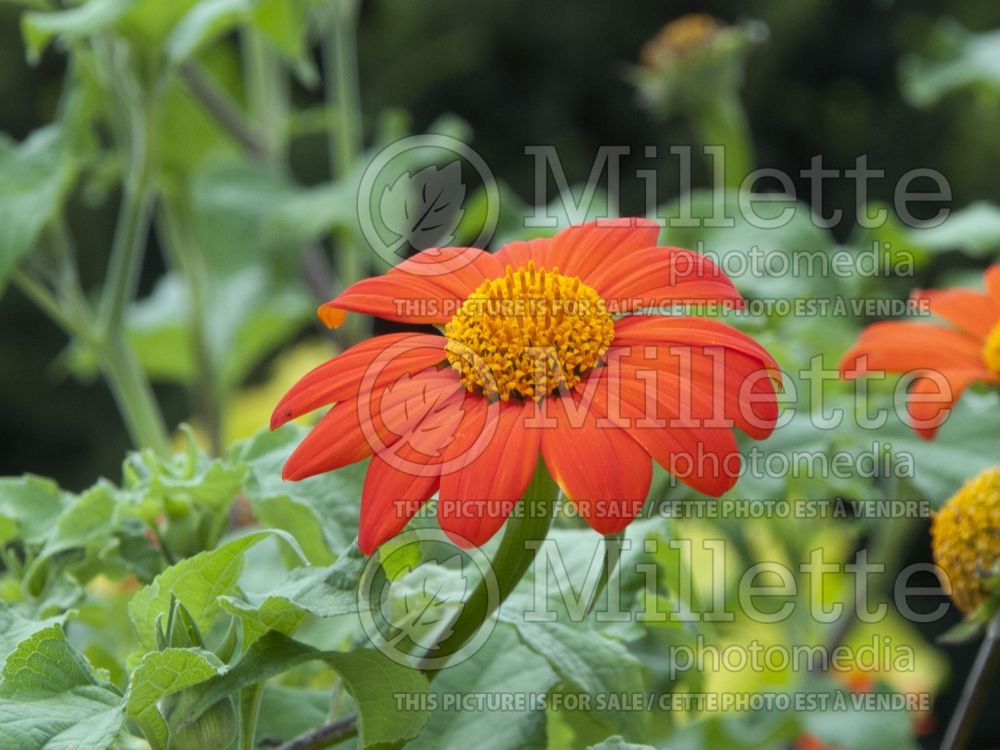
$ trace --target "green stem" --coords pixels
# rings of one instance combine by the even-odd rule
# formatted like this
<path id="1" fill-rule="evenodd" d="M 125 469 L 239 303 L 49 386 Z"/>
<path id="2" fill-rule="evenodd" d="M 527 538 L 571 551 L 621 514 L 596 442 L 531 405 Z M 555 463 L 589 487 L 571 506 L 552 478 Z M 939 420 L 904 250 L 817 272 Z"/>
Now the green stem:
<path id="1" fill-rule="evenodd" d="M 170 443 L 165 423 L 148 380 L 122 332 L 117 332 L 108 336 L 99 343 L 98 348 L 102 362 L 102 370 L 115 398 L 133 442 L 138 447 L 149 447 L 161 455 L 169 455 Z"/>
<path id="2" fill-rule="evenodd" d="M 241 39 L 249 108 L 257 124 L 261 139 L 260 148 L 252 153 L 264 158 L 277 172 L 284 171 L 286 151 L 287 92 L 282 70 L 275 52 L 261 33 L 251 26 L 243 30 Z"/>
<path id="3" fill-rule="evenodd" d="M 238 744 L 239 750 L 255 750 L 255 742 L 256 728 L 259 715 L 259 711 L 263 696 L 263 683 L 258 683 L 240 691 L 240 728 Z"/>
<path id="4" fill-rule="evenodd" d="M 155 198 L 155 147 L 159 105 L 162 99 L 164 79 L 155 82 L 147 92 L 130 70 L 129 61 L 104 39 L 98 39 L 96 46 L 101 80 L 107 94 L 115 97 L 120 105 L 114 122 L 115 137 L 121 147 L 128 152 L 128 170 L 105 282 L 97 312 L 97 340 L 95 348 L 101 359 L 101 366 L 136 447 L 148 447 L 162 454 L 169 453 L 169 435 L 151 386 L 128 340 L 126 312 L 135 296 L 147 242 Z"/>
<path id="5" fill-rule="evenodd" d="M 540 542 L 545 539 L 551 526 L 559 493 L 558 487 L 540 457 L 533 477 L 523 498 L 507 522 L 504 534 L 492 562 L 491 579 L 481 581 L 446 630 L 449 634 L 424 654 L 417 666 L 433 677 L 437 670 L 428 669 L 429 660 L 440 661 L 453 655 L 475 634 L 486 620 L 507 598 L 527 571 L 536 556 Z"/>
<path id="6" fill-rule="evenodd" d="M 333 120 L 330 128 L 332 168 L 335 176 L 342 177 L 353 167 L 362 147 L 360 86 L 358 74 L 356 40 L 357 14 L 357 0 L 334 0 L 332 16 L 332 28 L 324 48 L 324 60 L 326 68 L 327 100 Z"/>
<path id="7" fill-rule="evenodd" d="M 45 285 L 35 279 L 22 269 L 16 268 L 12 271 L 11 278 L 14 285 L 18 288 L 38 307 L 69 336 L 93 343 L 94 333 L 83 321 L 71 315 Z"/>
<path id="8" fill-rule="evenodd" d="M 734 92 L 722 92 L 717 96 L 709 97 L 691 116 L 691 124 L 703 146 L 722 146 L 724 157 L 718 154 L 713 155 L 715 160 L 724 158 L 725 166 L 723 183 L 726 188 L 737 189 L 753 169 L 754 158 L 752 141 L 748 122 L 738 94 Z M 712 156 L 706 155 L 710 160 L 713 167 L 717 166 Z"/>
<path id="9" fill-rule="evenodd" d="M 128 305 L 135 296 L 150 224 L 155 195 L 150 160 L 152 120 L 140 104 L 133 104 L 130 118 L 131 148 L 131 164 L 124 186 L 123 200 L 114 237 L 106 280 L 99 311 L 99 322 L 103 330 L 109 333 L 123 329 L 125 313 Z"/>
<path id="10" fill-rule="evenodd" d="M 332 28 L 324 43 L 323 56 L 325 71 L 327 105 L 331 116 L 329 145 L 332 175 L 336 179 L 344 179 L 350 172 L 359 157 L 363 145 L 360 90 L 356 43 L 358 5 L 356 0 L 335 0 L 332 4 Z M 342 289 L 360 280 L 367 274 L 363 249 L 349 232 L 339 229 L 334 231 L 335 265 L 337 277 Z M 364 316 L 352 315 L 345 322 L 345 336 L 350 340 L 358 340 L 366 334 L 367 321 Z"/>
<path id="11" fill-rule="evenodd" d="M 191 221 L 183 221 L 177 202 L 164 196 L 157 214 L 157 223 L 160 229 L 161 241 L 166 249 L 169 262 L 183 278 L 190 297 L 191 311 L 190 329 L 198 371 L 197 396 L 200 411 L 205 421 L 213 454 L 220 455 L 222 451 L 222 403 L 223 395 L 219 370 L 208 340 L 208 291 L 206 284 L 208 273 L 203 256 L 199 249 L 196 239 L 190 231 Z"/>

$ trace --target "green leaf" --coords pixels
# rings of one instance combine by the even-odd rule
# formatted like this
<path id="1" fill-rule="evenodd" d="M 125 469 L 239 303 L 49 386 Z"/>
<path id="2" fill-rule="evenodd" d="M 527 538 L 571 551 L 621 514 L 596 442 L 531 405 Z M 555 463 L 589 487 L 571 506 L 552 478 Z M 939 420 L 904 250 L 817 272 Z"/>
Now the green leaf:
<path id="1" fill-rule="evenodd" d="M 22 19 L 22 32 L 25 39 L 29 60 L 34 64 L 54 37 L 73 39 L 94 35 L 112 26 L 128 11 L 136 4 L 136 0 L 89 0 L 89 1 L 65 10 L 47 13 L 35 12 L 26 13 Z"/>
<path id="2" fill-rule="evenodd" d="M 951 19 L 943 19 L 934 31 L 936 45 L 946 51 L 945 59 L 934 59 L 915 57 L 904 58 L 899 67 L 903 93 L 910 103 L 921 108 L 935 104 L 949 93 L 976 85 L 1000 91 L 1000 30 L 977 34 L 970 32 Z"/>
<path id="3" fill-rule="evenodd" d="M 358 650 L 349 652 L 321 651 L 273 632 L 259 639 L 228 672 L 207 685 L 205 690 L 192 705 L 191 715 L 196 716 L 226 696 L 274 676 L 303 663 L 320 660 L 326 663 L 338 673 L 358 707 L 360 744 L 365 748 L 396 745 L 417 736 L 427 719 L 428 712 L 419 708 L 405 711 L 398 710 L 396 695 L 414 696 L 414 705 L 420 706 L 421 697 L 426 698 L 428 683 L 426 676 L 414 669 L 393 662 L 380 652 L 371 650 Z"/>
<path id="4" fill-rule="evenodd" d="M 180 562 L 160 574 L 153 582 L 136 593 L 129 605 L 129 613 L 144 650 L 150 650 L 156 647 L 155 627 L 157 618 L 167 615 L 172 595 L 185 606 L 201 631 L 206 633 L 220 610 L 219 597 L 234 591 L 242 571 L 245 551 L 275 532 L 259 531 L 236 539 L 216 549 L 204 552 Z"/>
<path id="5" fill-rule="evenodd" d="M 331 617 L 358 612 L 358 589 L 362 574 L 369 560 L 353 545 L 331 566 L 325 568 L 303 567 L 292 570 L 282 584 L 268 592 L 269 597 L 282 599 L 317 617 Z"/>
<path id="6" fill-rule="evenodd" d="M 146 654 L 132 675 L 126 703 L 128 717 L 137 723 L 154 748 L 167 748 L 169 740 L 169 730 L 167 719 L 158 708 L 158 704 L 162 699 L 215 677 L 225 668 L 214 654 L 200 649 L 167 648 Z"/>
<path id="7" fill-rule="evenodd" d="M 222 608 L 229 614 L 241 620 L 243 624 L 243 649 L 248 648 L 268 632 L 273 631 L 286 635 L 291 635 L 306 616 L 306 611 L 284 598 L 273 596 L 248 596 L 241 598 L 230 596 L 224 596 L 219 599 Z"/>
<path id="8" fill-rule="evenodd" d="M 166 274 L 158 281 L 151 294 L 135 302 L 128 311 L 127 322 L 129 338 L 144 369 L 152 379 L 192 384 L 198 372 L 191 326 L 191 313 L 187 288 L 178 274 L 171 272 Z"/>
<path id="9" fill-rule="evenodd" d="M 293 64 L 296 75 L 303 84 L 312 87 L 318 80 L 318 73 L 308 51 L 307 41 L 310 0 L 260 0 L 254 14 L 254 22 L 264 35 L 273 42 L 278 51 Z"/>
<path id="10" fill-rule="evenodd" d="M 0 668 L 4 664 L 8 655 L 21 643 L 39 631 L 64 623 L 65 615 L 38 620 L 24 617 L 17 608 L 13 605 L 0 601 Z"/>
<path id="11" fill-rule="evenodd" d="M 267 684 L 264 688 L 257 728 L 257 742 L 266 738 L 275 738 L 285 741 L 325 723 L 329 714 L 330 704 L 330 690 L 292 687 L 279 684 Z"/>
<path id="12" fill-rule="evenodd" d="M 619 735 L 615 735 L 599 743 L 589 746 L 586 750 L 657 750 L 653 746 L 642 744 L 627 742 Z"/>
<path id="13" fill-rule="evenodd" d="M 264 166 L 248 161 L 213 159 L 207 161 L 194 176 L 192 199 L 201 245 L 205 247 L 210 268 L 217 272 L 235 272 L 268 258 L 286 263 L 286 268 L 298 267 L 295 261 L 303 244 L 325 235 L 335 226 L 353 227 L 354 223 L 354 199 L 347 183 L 327 184 L 304 188 L 282 179 Z"/>
<path id="14" fill-rule="evenodd" d="M 81 750 L 105 750 L 114 742 L 122 728 L 124 713 L 121 696 L 109 686 L 98 681 L 84 657 L 74 650 L 66 640 L 61 626 L 53 625 L 37 632 L 19 645 L 9 656 L 3 670 L 3 681 L 0 685 L 0 746 L 7 750 L 64 750 L 71 747 Z"/>
<path id="15" fill-rule="evenodd" d="M 802 732 L 801 727 L 792 714 L 775 711 L 708 715 L 704 718 L 690 723 L 676 730 L 669 735 L 666 746 L 673 750 L 703 750 L 707 748 L 725 748 L 729 750 L 771 750 L 793 742 Z"/>
<path id="16" fill-rule="evenodd" d="M 908 234 L 909 242 L 935 252 L 959 250 L 970 256 L 988 258 L 993 258 L 995 252 L 1000 246 L 1000 206 L 980 200 L 950 214 L 947 219 L 938 226 L 921 229 L 912 229 Z"/>
<path id="17" fill-rule="evenodd" d="M 63 491 L 51 480 L 31 475 L 26 475 L 19 478 L 0 478 L 0 518 L 9 519 L 16 527 L 16 537 L 30 544 L 37 544 L 42 542 L 48 534 L 56 520 L 69 503 L 71 496 Z"/>
<path id="18" fill-rule="evenodd" d="M 839 690 L 829 690 L 829 695 L 835 702 L 829 703 L 826 709 L 807 712 L 800 715 L 804 730 L 818 738 L 822 742 L 849 750 L 880 750 L 889 747 L 900 750 L 915 750 L 919 747 L 913 736 L 911 712 L 906 710 L 886 711 L 871 711 L 854 705 L 854 700 L 864 700 L 866 694 L 852 694 Z"/>
<path id="19" fill-rule="evenodd" d="M 115 512 L 118 504 L 114 489 L 109 483 L 101 482 L 73 500 L 49 531 L 45 544 L 34 559 L 24 577 L 25 586 L 30 591 L 41 590 L 49 564 L 56 558 L 80 580 L 84 582 L 100 571 L 100 558 L 118 546 L 119 542 L 114 536 L 115 526 Z M 66 555 L 72 551 L 76 552 L 74 556 Z"/>
<path id="20" fill-rule="evenodd" d="M 334 553 L 347 549 L 356 535 L 358 525 L 359 501 L 366 466 L 364 462 L 298 482 L 288 482 L 281 479 L 281 468 L 294 448 L 306 434 L 306 429 L 297 425 L 287 425 L 272 434 L 265 430 L 232 448 L 229 460 L 249 464 L 249 475 L 244 488 L 244 494 L 263 523 L 286 530 L 299 540 L 311 562 L 316 565 L 329 564 Z"/>
<path id="21" fill-rule="evenodd" d="M 603 696 L 632 696 L 646 692 L 642 674 L 642 666 L 623 644 L 605 637 L 584 623 L 574 627 L 560 622 L 530 622 L 516 616 L 511 618 L 521 641 L 533 651 L 544 658 L 565 683 L 577 692 L 589 694 L 593 700 L 591 705 L 598 706 Z M 644 713 L 625 707 L 621 710 L 609 709 L 590 712 L 594 719 L 607 723 L 611 728 L 630 736 L 642 736 Z"/>
<path id="22" fill-rule="evenodd" d="M 21 144 L 14 144 L 0 135 L 0 293 L 11 272 L 22 258 L 35 246 L 44 227 L 56 214 L 73 180 L 75 169 L 63 144 L 60 130 L 54 126 L 48 126 L 35 132 Z"/>
<path id="23" fill-rule="evenodd" d="M 166 43 L 167 56 L 172 64 L 177 65 L 196 54 L 199 50 L 228 32 L 249 18 L 255 4 L 252 0 L 202 0 L 185 15 L 172 31 Z"/>
<path id="24" fill-rule="evenodd" d="M 821 289 L 826 296 L 834 293 L 830 286 L 837 280 L 820 274 L 814 279 L 793 274 L 771 275 L 755 272 L 789 260 L 775 256 L 793 253 L 827 251 L 835 244 L 828 232 L 813 223 L 809 207 L 803 203 L 773 194 L 726 192 L 717 208 L 718 194 L 709 190 L 696 190 L 677 199 L 661 208 L 657 214 L 667 219 L 666 233 L 672 245 L 710 252 L 713 258 L 720 260 L 723 270 L 732 271 L 733 280 L 744 295 L 762 298 L 800 298 L 809 287 Z M 753 251 L 759 252 L 761 259 L 755 263 L 744 257 Z M 723 222 L 732 222 L 732 226 L 713 226 Z M 698 222 L 696 226 L 684 226 L 692 221 Z M 742 205 L 741 201 L 751 201 L 750 205 Z M 769 226 L 763 222 L 773 222 L 774 226 Z"/>
<path id="25" fill-rule="evenodd" d="M 962 396 L 932 442 L 919 438 L 908 425 L 892 414 L 876 435 L 853 424 L 842 433 L 842 437 L 851 436 L 857 449 L 870 451 L 873 439 L 889 444 L 898 460 L 907 460 L 906 468 L 913 468 L 913 476 L 908 478 L 924 497 L 937 504 L 943 503 L 970 477 L 995 464 L 1000 448 L 1000 436 L 996 394 L 978 394 L 969 392 Z M 878 404 L 883 408 L 891 408 L 891 404 Z"/>
<path id="26" fill-rule="evenodd" d="M 466 661 L 439 672 L 432 683 L 433 696 L 441 706 L 448 694 L 482 693 L 487 697 L 511 694 L 537 695 L 546 692 L 558 681 L 558 677 L 543 659 L 518 640 L 513 628 L 500 623 L 480 651 Z M 478 750 L 525 750 L 546 748 L 546 722 L 544 709 L 528 705 L 503 711 L 479 710 L 435 710 L 420 735 L 407 746 L 408 750 L 423 750 L 447 747 L 466 747 Z"/>

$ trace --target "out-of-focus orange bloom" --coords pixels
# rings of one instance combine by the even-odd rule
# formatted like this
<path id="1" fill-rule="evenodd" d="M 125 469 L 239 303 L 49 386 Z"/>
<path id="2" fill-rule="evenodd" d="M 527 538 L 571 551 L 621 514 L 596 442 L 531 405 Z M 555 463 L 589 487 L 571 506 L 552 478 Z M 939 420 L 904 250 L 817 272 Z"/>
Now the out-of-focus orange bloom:
<path id="1" fill-rule="evenodd" d="M 914 299 L 926 301 L 932 314 L 951 325 L 912 321 L 890 321 L 873 324 L 862 332 L 857 342 L 844 356 L 840 364 L 841 377 L 851 379 L 873 372 L 907 373 L 924 370 L 926 374 L 915 380 L 909 394 L 908 409 L 915 432 L 924 439 L 932 439 L 962 392 L 972 383 L 1000 384 L 1000 264 L 995 264 L 984 273 L 985 292 L 967 289 L 924 290 L 914 292 Z"/>

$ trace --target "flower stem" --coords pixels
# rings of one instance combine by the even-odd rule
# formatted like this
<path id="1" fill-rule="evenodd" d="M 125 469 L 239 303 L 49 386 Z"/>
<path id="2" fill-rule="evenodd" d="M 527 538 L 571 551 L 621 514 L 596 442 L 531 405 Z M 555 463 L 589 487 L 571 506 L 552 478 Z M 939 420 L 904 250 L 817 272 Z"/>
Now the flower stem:
<path id="1" fill-rule="evenodd" d="M 956 710 L 953 714 L 940 750 L 964 750 L 967 746 L 978 715 L 1000 664 L 1000 615 L 996 615 L 989 623 L 984 640 L 980 647 L 971 671 L 966 681 Z"/>
<path id="2" fill-rule="evenodd" d="M 447 629 L 448 635 L 425 653 L 417 665 L 432 678 L 437 671 L 428 668 L 427 663 L 430 658 L 436 662 L 453 655 L 470 639 L 486 620 L 506 599 L 527 571 L 536 555 L 539 543 L 546 537 L 552 523 L 559 492 L 558 487 L 546 468 L 543 460 L 539 459 L 535 473 L 516 512 L 508 519 L 503 537 L 492 562 L 492 576 L 495 580 L 482 579 Z"/>
<path id="3" fill-rule="evenodd" d="M 753 168 L 753 149 L 750 131 L 745 112 L 736 92 L 725 92 L 709 99 L 692 114 L 692 125 L 703 146 L 721 146 L 724 150 L 722 155 L 715 155 L 715 159 L 724 158 L 723 185 L 716 184 L 716 189 L 737 189 Z M 713 159 L 712 166 L 716 166 Z"/>

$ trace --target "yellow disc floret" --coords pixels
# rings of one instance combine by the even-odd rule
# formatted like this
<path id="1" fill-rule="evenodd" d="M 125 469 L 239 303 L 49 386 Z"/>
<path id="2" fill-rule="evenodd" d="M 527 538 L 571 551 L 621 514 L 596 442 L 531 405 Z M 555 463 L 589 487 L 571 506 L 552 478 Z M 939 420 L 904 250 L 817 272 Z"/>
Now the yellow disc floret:
<path id="1" fill-rule="evenodd" d="M 982 351 L 982 356 L 984 363 L 989 370 L 994 373 L 1000 375 L 1000 324 L 994 326 L 987 336 Z"/>
<path id="2" fill-rule="evenodd" d="M 946 575 L 952 587 L 951 597 L 963 612 L 972 613 L 986 597 L 986 590 L 982 582 L 982 575 L 992 572 L 1000 553 L 1000 466 L 986 470 L 967 482 L 944 506 L 935 516 L 931 530 L 934 560 Z"/>
<path id="3" fill-rule="evenodd" d="M 564 275 L 556 267 L 549 270 L 537 268 L 532 260 L 526 267 L 507 268 L 504 276 L 484 281 L 462 304 L 445 328 L 447 359 L 470 391 L 479 391 L 491 398 L 509 399 L 514 396 L 537 400 L 557 389 L 572 388 L 590 370 L 600 364 L 614 337 L 614 321 L 602 297 L 577 277 Z"/>

